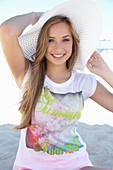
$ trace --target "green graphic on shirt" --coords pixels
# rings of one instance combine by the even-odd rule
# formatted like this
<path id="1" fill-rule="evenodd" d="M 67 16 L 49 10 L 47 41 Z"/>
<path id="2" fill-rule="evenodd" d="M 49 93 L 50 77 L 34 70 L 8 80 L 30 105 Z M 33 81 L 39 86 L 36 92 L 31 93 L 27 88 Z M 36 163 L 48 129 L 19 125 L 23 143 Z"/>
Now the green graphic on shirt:
<path id="1" fill-rule="evenodd" d="M 50 155 L 59 154 L 67 153 L 71 153 L 75 151 L 78 151 L 80 147 L 82 147 L 83 146 L 78 139 L 78 138 L 77 134 L 75 137 L 71 138 L 72 142 L 71 144 L 67 143 L 63 145 L 59 144 L 59 147 L 54 146 L 49 149 L 48 144 L 49 146 L 49 141 L 46 142 L 45 139 L 40 147 L 35 146 L 39 143 L 35 142 L 33 148 L 35 151 L 39 151 L 43 150 L 41 151 L 46 152 L 50 154 Z"/>
<path id="2" fill-rule="evenodd" d="M 83 103 L 81 104 L 80 105 L 78 109 L 75 113 L 71 111 L 68 111 L 56 110 L 49 106 L 52 106 L 52 104 L 57 103 L 58 106 L 58 100 L 51 95 L 53 94 L 51 94 L 49 89 L 46 86 L 44 90 L 42 90 L 41 96 L 41 100 L 37 101 L 39 102 L 36 102 L 40 104 L 40 108 L 39 105 L 36 107 L 35 111 L 38 112 L 42 112 L 43 114 L 47 114 L 59 117 L 62 116 L 64 118 L 68 118 L 70 120 L 75 119 L 79 119 L 81 116 L 81 111 L 83 108 Z M 77 95 L 77 101 L 79 105 L 79 103 L 78 96 Z M 60 105 L 61 105 L 60 101 L 59 104 Z M 58 94 L 57 96 L 59 97 Z M 78 93 L 76 94 L 78 95 Z"/>

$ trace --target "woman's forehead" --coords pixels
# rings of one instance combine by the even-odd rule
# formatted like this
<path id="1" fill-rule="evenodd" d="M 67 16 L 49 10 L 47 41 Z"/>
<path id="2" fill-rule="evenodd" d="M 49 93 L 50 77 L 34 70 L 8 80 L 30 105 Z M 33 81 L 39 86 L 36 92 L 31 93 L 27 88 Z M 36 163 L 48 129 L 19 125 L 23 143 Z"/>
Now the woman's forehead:
<path id="1" fill-rule="evenodd" d="M 51 26 L 49 30 L 49 36 L 51 37 L 55 37 L 53 36 L 60 35 L 58 36 L 62 35 L 62 37 L 68 36 L 72 36 L 71 35 L 70 29 L 68 24 L 64 22 L 60 22 L 62 23 L 58 23 Z"/>

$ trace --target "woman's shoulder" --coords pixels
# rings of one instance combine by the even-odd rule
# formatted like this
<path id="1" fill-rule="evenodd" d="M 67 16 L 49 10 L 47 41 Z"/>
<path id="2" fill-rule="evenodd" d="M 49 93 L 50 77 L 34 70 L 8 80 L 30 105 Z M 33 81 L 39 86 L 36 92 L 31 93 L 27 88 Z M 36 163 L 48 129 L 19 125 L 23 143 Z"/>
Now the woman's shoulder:
<path id="1" fill-rule="evenodd" d="M 97 85 L 97 81 L 95 77 L 95 75 L 87 73 L 75 71 L 73 71 L 74 79 L 74 83 L 76 86 L 78 90 L 78 91 L 82 91 L 82 93 L 85 101 L 88 97 L 89 97 L 93 95 L 96 89 Z"/>
<path id="2" fill-rule="evenodd" d="M 79 72 L 75 70 L 73 70 L 73 74 L 75 79 L 78 80 L 92 79 L 95 79 L 95 75 L 94 75 L 90 73 L 80 72 L 79 70 Z"/>

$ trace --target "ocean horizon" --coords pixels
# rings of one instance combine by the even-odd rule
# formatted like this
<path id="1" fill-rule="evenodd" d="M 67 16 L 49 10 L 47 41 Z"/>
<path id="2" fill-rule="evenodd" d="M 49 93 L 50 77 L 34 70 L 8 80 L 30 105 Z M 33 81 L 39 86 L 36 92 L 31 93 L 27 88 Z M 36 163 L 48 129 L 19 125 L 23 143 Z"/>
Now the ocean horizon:
<path id="1" fill-rule="evenodd" d="M 105 51 L 109 50 L 113 50 L 113 40 L 107 40 L 103 39 L 105 40 L 100 40 L 98 45 L 97 48 L 97 49 L 100 53 L 104 51 L 105 49 Z"/>

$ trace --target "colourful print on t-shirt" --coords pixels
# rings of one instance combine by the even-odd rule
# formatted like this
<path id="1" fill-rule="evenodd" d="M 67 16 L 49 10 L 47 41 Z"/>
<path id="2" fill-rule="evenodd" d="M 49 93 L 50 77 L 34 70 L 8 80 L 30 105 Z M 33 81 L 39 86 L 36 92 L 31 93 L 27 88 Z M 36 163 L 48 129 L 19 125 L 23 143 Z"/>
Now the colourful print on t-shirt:
<path id="1" fill-rule="evenodd" d="M 30 127 L 28 128 L 26 140 L 27 142 L 27 147 L 32 148 L 36 151 L 41 151 L 46 152 L 49 154 L 56 154 L 71 153 L 75 151 L 78 151 L 83 146 L 80 141 L 79 137 L 76 133 L 76 123 L 80 117 L 81 116 L 81 112 L 83 108 L 83 102 L 82 92 L 72 93 L 62 94 L 58 94 L 51 92 L 46 86 L 42 91 L 41 95 L 38 101 L 36 106 L 35 113 L 32 119 L 32 123 Z"/>

